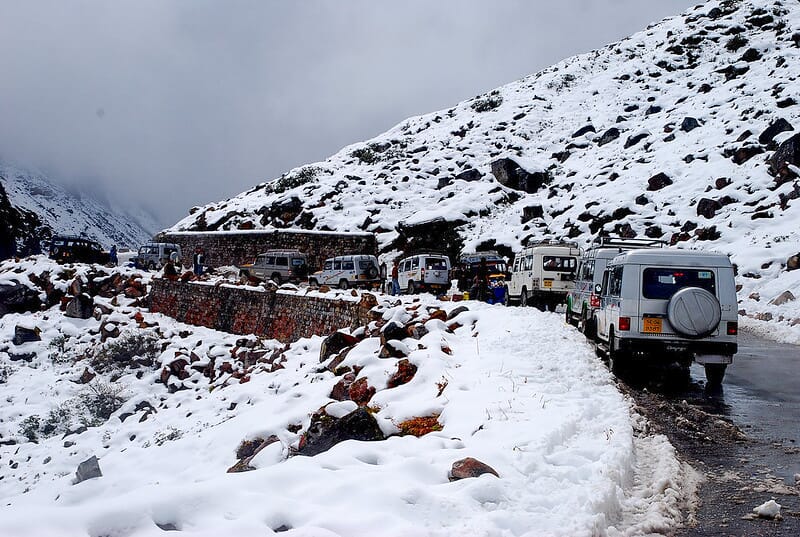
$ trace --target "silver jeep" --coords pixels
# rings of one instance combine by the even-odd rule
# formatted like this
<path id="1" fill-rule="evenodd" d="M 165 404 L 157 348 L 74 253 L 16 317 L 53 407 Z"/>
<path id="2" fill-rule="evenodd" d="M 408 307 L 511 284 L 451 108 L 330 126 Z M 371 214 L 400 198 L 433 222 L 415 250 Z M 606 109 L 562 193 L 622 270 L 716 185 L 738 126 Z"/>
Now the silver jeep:
<path id="1" fill-rule="evenodd" d="M 595 312 L 596 344 L 599 352 L 608 358 L 611 368 L 616 371 L 638 360 L 676 362 L 687 372 L 692 361 L 705 365 L 708 386 L 719 386 L 737 350 L 738 318 L 733 265 L 726 255 L 696 251 L 669 249 L 632 250 L 619 255 L 607 265 L 599 288 L 600 306 Z"/>

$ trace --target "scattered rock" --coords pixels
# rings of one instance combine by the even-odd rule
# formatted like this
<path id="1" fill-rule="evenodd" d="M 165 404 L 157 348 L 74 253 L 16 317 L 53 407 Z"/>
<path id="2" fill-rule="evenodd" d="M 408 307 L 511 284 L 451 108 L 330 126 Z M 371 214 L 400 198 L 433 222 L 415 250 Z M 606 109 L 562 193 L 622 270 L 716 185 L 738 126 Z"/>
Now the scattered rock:
<path id="1" fill-rule="evenodd" d="M 17 346 L 30 342 L 41 341 L 40 332 L 39 327 L 29 328 L 18 325 L 15 328 L 12 343 Z"/>
<path id="2" fill-rule="evenodd" d="M 685 132 L 689 132 L 700 126 L 699 122 L 695 118 L 691 117 L 685 117 L 681 123 L 680 130 Z"/>
<path id="3" fill-rule="evenodd" d="M 786 265 L 787 271 L 791 271 L 800 268 L 800 253 L 797 254 L 787 259 Z"/>
<path id="4" fill-rule="evenodd" d="M 344 401 L 349 400 L 349 391 L 351 386 L 355 380 L 355 374 L 349 372 L 344 375 L 334 386 L 329 396 L 332 399 L 339 401 Z"/>
<path id="5" fill-rule="evenodd" d="M 462 181 L 470 182 L 479 181 L 482 177 L 481 173 L 475 169 L 468 169 L 456 175 L 454 179 L 464 180 Z"/>
<path id="6" fill-rule="evenodd" d="M 298 454 L 302 455 L 311 456 L 324 452 L 340 442 L 348 440 L 371 441 L 379 441 L 385 438 L 375 418 L 364 408 L 360 408 L 339 419 L 333 418 L 324 413 L 318 413 L 313 415 L 308 429 L 304 436 L 298 449 Z"/>
<path id="7" fill-rule="evenodd" d="M 530 193 L 534 193 L 540 190 L 544 186 L 551 182 L 552 178 L 547 171 L 539 171 L 531 173 L 525 170 L 516 162 L 512 159 L 508 158 L 504 158 L 494 161 L 491 165 L 492 173 L 500 184 L 509 188 Z"/>
<path id="8" fill-rule="evenodd" d="M 21 284 L 0 284 L 0 316 L 10 313 L 22 313 L 38 311 L 42 304 L 39 298 L 39 293 Z"/>
<path id="9" fill-rule="evenodd" d="M 397 371 L 391 376 L 387 382 L 387 388 L 393 388 L 410 382 L 414 377 L 418 368 L 407 359 L 401 359 L 397 365 Z"/>
<path id="10" fill-rule="evenodd" d="M 648 191 L 657 191 L 662 189 L 674 183 L 666 174 L 662 172 L 655 175 L 648 179 Z"/>
<path id="11" fill-rule="evenodd" d="M 790 169 L 790 166 L 800 166 L 800 134 L 796 134 L 779 145 L 774 154 L 768 159 L 769 171 L 773 176 L 779 177 L 785 180 L 789 180 L 797 175 Z"/>
<path id="12" fill-rule="evenodd" d="M 698 216 L 702 216 L 708 219 L 714 218 L 716 211 L 722 208 L 722 206 L 719 201 L 708 198 L 702 198 L 698 203 L 696 209 Z"/>
<path id="13" fill-rule="evenodd" d="M 605 145 L 618 138 L 621 134 L 620 130 L 615 127 L 610 128 L 597 138 L 597 145 L 601 146 Z"/>
<path id="14" fill-rule="evenodd" d="M 796 298 L 791 291 L 787 290 L 778 296 L 771 300 L 769 303 L 773 305 L 782 305 L 788 303 L 786 302 L 794 301 Z"/>
<path id="15" fill-rule="evenodd" d="M 346 348 L 351 347 L 358 343 L 358 338 L 342 332 L 337 331 L 327 337 L 321 344 L 319 361 L 320 363 L 324 362 L 333 355 L 337 354 Z"/>
<path id="16" fill-rule="evenodd" d="M 382 346 L 386 345 L 389 340 L 397 340 L 401 341 L 407 337 L 407 333 L 405 327 L 398 323 L 394 322 L 389 322 L 382 328 L 380 335 L 380 342 Z"/>
<path id="17" fill-rule="evenodd" d="M 236 473 L 254 470 L 250 463 L 257 454 L 266 447 L 279 441 L 278 436 L 272 435 L 266 439 L 258 437 L 252 440 L 245 440 L 241 442 L 237 449 L 236 456 L 240 460 L 227 470 L 227 473 Z"/>
<path id="18" fill-rule="evenodd" d="M 99 466 L 99 462 L 96 456 L 93 456 L 88 459 L 80 463 L 76 472 L 76 477 L 73 481 L 73 485 L 93 478 L 102 477 L 102 473 Z"/>
<path id="19" fill-rule="evenodd" d="M 81 294 L 70 299 L 66 306 L 65 315 L 67 317 L 82 319 L 88 319 L 92 317 L 94 306 L 92 298 L 85 294 Z"/>
<path id="20" fill-rule="evenodd" d="M 485 474 L 491 474 L 499 478 L 498 474 L 493 468 L 482 462 L 470 457 L 455 462 L 452 466 L 449 477 L 449 481 L 456 481 L 462 479 L 476 477 Z"/>
<path id="21" fill-rule="evenodd" d="M 754 508 L 753 511 L 758 517 L 773 520 L 781 520 L 782 516 L 780 511 L 782 506 L 773 500 L 770 500 Z"/>
<path id="22" fill-rule="evenodd" d="M 350 386 L 348 392 L 348 398 L 360 406 L 366 406 L 369 401 L 376 393 L 376 389 L 368 384 L 367 378 L 362 377 L 354 382 Z"/>
<path id="23" fill-rule="evenodd" d="M 469 308 L 465 306 L 459 306 L 455 308 L 448 314 L 448 315 L 446 320 L 449 321 L 453 319 L 460 314 L 464 312 L 469 311 Z"/>

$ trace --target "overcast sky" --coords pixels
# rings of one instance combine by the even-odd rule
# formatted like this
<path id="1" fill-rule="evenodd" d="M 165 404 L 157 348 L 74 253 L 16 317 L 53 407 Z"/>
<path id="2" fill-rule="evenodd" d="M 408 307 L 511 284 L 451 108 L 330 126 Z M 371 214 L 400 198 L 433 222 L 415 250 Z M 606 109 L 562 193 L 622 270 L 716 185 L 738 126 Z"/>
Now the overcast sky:
<path id="1" fill-rule="evenodd" d="M 183 217 L 191 206 L 224 199 L 300 165 L 324 159 L 345 145 L 375 136 L 410 116 L 434 111 L 535 72 L 566 57 L 597 48 L 631 34 L 664 17 L 677 14 L 699 1 L 669 0 L 289 0 L 282 2 L 270 0 L 129 0 L 0 0 L 0 159 L 36 167 L 64 180 L 93 181 L 124 199 L 150 206 L 165 226 Z"/>

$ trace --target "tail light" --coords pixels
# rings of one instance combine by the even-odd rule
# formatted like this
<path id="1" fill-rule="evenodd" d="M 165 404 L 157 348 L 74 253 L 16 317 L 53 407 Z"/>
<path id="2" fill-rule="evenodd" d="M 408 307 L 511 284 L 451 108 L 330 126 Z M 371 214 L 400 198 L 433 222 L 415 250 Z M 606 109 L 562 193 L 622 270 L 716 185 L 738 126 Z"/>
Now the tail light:
<path id="1" fill-rule="evenodd" d="M 600 298 L 598 295 L 592 294 L 591 293 L 589 303 L 590 301 L 590 306 L 593 308 L 599 308 L 600 306 Z"/>
<path id="2" fill-rule="evenodd" d="M 727 325 L 727 335 L 738 335 L 738 322 L 728 322 Z"/>
<path id="3" fill-rule="evenodd" d="M 421 272 L 420 279 L 420 280 L 424 281 L 425 275 L 425 268 L 421 268 L 420 274 Z"/>
<path id="4" fill-rule="evenodd" d="M 630 317 L 620 317 L 618 323 L 618 329 L 621 331 L 629 331 L 630 329 Z"/>

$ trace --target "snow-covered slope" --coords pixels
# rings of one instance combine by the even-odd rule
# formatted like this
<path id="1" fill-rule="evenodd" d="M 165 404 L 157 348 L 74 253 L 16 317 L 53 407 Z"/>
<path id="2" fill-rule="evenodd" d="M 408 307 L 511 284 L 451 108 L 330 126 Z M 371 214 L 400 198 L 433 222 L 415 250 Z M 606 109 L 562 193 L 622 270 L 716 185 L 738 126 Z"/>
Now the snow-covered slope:
<path id="1" fill-rule="evenodd" d="M 112 210 L 95 198 L 85 194 L 71 192 L 59 185 L 52 182 L 43 174 L 0 162 L 0 180 L 7 194 L 12 206 L 34 213 L 41 221 L 43 225 L 54 233 L 83 235 L 98 241 L 107 249 L 112 245 L 135 247 L 149 239 L 152 235 L 133 219 L 128 217 L 122 211 Z"/>
<path id="2" fill-rule="evenodd" d="M 796 104 L 800 63 L 800 3 L 768 0 L 711 1 L 603 49 L 569 59 L 543 71 L 448 109 L 407 120 L 372 140 L 347 147 L 325 161 L 300 168 L 231 199 L 194 209 L 173 230 L 232 229 L 243 226 L 375 231 L 383 248 L 393 250 L 399 222 L 414 223 L 440 216 L 456 224 L 468 250 L 491 240 L 517 250 L 527 238 L 569 237 L 583 241 L 602 231 L 666 239 L 686 247 L 708 248 L 731 254 L 747 289 L 779 275 L 788 257 L 798 252 L 800 206 L 797 167 L 787 167 L 780 178 L 770 173 L 768 162 L 778 145 L 800 129 L 800 107 Z M 528 182 L 528 192 L 500 184 L 504 170 Z M 500 159 L 511 158 L 530 174 L 515 174 L 513 164 Z"/>

